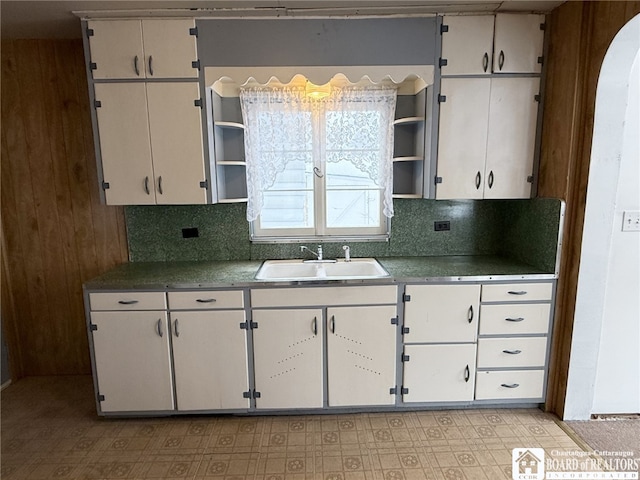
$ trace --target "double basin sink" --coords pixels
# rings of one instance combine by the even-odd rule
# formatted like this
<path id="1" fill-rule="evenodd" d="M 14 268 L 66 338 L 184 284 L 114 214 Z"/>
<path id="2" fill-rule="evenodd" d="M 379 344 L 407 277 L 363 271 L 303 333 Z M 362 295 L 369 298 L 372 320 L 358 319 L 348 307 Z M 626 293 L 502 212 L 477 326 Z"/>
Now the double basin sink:
<path id="1" fill-rule="evenodd" d="M 342 259 L 335 261 L 317 260 L 313 261 L 293 260 L 268 260 L 263 263 L 255 276 L 256 280 L 271 281 L 312 281 L 335 280 L 366 279 L 383 278 L 390 275 L 375 258 L 354 258 L 348 261 Z"/>

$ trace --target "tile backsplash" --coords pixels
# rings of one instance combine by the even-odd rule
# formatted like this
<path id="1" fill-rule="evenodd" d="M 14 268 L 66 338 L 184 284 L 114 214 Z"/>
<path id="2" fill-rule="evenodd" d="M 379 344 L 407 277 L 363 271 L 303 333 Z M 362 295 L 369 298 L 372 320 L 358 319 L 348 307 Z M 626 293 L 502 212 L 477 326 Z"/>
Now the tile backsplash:
<path id="1" fill-rule="evenodd" d="M 550 272 L 554 272 L 558 233 L 561 217 L 561 201 L 556 199 L 458 201 L 399 199 L 394 201 L 395 216 L 391 220 L 391 237 L 388 242 L 349 242 L 353 256 L 362 257 L 469 255 L 502 255 L 516 259 Z M 130 261 L 242 260 L 276 258 L 300 258 L 299 245 L 306 244 L 315 248 L 315 242 L 256 244 L 250 242 L 248 224 L 245 217 L 247 204 L 235 204 L 160 206 L 126 206 L 125 210 Z M 327 243 L 323 244 L 326 257 L 342 257 L 342 243 Z M 450 221 L 450 231 L 434 231 L 435 221 Z"/>

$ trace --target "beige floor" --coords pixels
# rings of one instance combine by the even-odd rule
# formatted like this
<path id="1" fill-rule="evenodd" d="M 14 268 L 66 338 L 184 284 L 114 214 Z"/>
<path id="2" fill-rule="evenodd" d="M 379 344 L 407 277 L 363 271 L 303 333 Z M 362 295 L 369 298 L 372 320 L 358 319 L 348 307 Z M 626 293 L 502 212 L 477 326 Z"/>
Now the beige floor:
<path id="1" fill-rule="evenodd" d="M 24 379 L 2 391 L 1 479 L 111 479 L 120 478 L 159 479 L 319 479 L 328 480 L 389 479 L 495 480 L 512 478 L 512 448 L 544 448 L 548 458 L 563 452 L 582 450 L 552 416 L 535 409 L 492 409 L 301 416 L 237 417 L 229 416 L 198 416 L 139 419 L 101 419 L 95 415 L 91 377 L 44 377 Z"/>

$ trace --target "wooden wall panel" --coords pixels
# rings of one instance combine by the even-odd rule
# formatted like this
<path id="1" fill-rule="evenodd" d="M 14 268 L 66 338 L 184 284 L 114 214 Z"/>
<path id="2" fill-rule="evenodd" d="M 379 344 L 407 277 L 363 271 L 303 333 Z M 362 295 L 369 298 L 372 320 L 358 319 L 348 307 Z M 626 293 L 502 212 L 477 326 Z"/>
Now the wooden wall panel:
<path id="1" fill-rule="evenodd" d="M 620 28 L 640 12 L 640 1 L 627 2 L 567 2 L 556 9 L 548 16 L 549 39 L 549 51 L 546 76 L 545 107 L 543 122 L 540 172 L 538 194 L 566 200 L 566 211 L 561 265 L 556 308 L 547 409 L 563 416 L 577 288 L 594 118 L 596 89 L 601 66 L 608 47 Z"/>
<path id="2" fill-rule="evenodd" d="M 128 259 L 122 207 L 108 207 L 100 204 L 83 53 L 81 40 L 15 40 L 2 42 L 2 170 L 1 174 L 3 263 L 2 299 L 11 302 L 13 309 L 3 307 L 3 319 L 11 335 L 6 335 L 14 376 L 90 373 L 82 294 L 82 282 Z"/>

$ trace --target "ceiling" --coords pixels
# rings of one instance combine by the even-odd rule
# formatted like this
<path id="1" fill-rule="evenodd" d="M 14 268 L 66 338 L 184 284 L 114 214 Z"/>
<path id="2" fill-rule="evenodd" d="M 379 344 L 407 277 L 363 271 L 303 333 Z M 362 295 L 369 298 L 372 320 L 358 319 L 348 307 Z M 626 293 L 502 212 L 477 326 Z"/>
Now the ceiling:
<path id="1" fill-rule="evenodd" d="M 512 11 L 548 12 L 564 2 L 545 0 L 518 0 L 500 1 L 472 0 L 252 0 L 112 0 L 108 1 L 74 0 L 54 1 L 2 0 L 0 4 L 1 32 L 3 38 L 79 38 L 81 34 L 79 15 L 95 17 L 108 15 L 113 16 L 135 15 L 142 16 L 169 15 L 183 15 L 202 17 L 256 17 L 265 18 L 288 17 L 357 16 L 378 15 L 411 15 L 435 13 Z"/>

